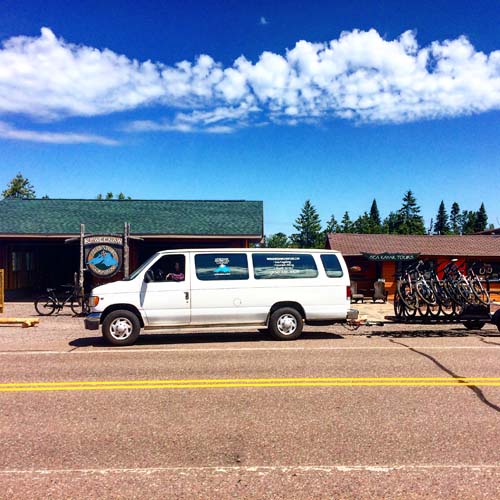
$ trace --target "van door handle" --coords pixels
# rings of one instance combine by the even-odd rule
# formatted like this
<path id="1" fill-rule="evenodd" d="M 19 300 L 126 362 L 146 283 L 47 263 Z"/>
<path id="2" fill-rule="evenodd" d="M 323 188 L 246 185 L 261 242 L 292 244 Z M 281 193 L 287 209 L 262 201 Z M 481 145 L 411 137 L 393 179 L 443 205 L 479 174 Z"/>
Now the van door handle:
<path id="1" fill-rule="evenodd" d="M 189 292 L 184 292 L 186 302 L 187 301 L 189 301 Z"/>

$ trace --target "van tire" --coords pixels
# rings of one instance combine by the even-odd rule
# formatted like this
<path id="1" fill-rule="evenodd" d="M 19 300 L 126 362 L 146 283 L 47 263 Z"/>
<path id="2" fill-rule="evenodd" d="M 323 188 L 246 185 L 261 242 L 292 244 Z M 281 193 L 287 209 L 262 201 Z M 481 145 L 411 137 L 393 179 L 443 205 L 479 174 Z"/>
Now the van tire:
<path id="1" fill-rule="evenodd" d="M 292 340 L 297 339 L 301 335 L 303 327 L 303 319 L 300 313 L 295 309 L 291 307 L 286 307 L 275 310 L 271 315 L 269 323 L 269 328 L 272 335 L 279 340 Z"/>
<path id="2" fill-rule="evenodd" d="M 105 319 L 102 326 L 102 333 L 105 339 L 111 344 L 117 346 L 126 346 L 134 344 L 139 336 L 141 328 L 139 318 L 133 312 L 126 310 L 115 310 L 108 314 Z"/>

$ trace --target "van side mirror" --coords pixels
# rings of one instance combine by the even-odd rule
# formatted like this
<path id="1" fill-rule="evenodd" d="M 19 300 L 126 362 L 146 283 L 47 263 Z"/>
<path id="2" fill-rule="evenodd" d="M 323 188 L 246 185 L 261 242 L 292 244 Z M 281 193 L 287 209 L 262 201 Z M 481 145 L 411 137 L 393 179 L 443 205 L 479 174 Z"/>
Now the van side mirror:
<path id="1" fill-rule="evenodd" d="M 150 268 L 145 274 L 144 277 L 144 281 L 145 283 L 149 283 L 153 281 L 154 281 L 154 277 L 153 272 Z"/>

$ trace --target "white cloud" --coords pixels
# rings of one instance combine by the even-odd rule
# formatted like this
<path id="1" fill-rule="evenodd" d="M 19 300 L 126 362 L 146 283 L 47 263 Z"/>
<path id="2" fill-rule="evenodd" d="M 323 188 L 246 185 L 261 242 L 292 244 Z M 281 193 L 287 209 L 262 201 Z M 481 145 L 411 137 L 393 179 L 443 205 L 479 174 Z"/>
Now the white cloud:
<path id="1" fill-rule="evenodd" d="M 385 40 L 376 30 L 344 32 L 336 39 L 323 43 L 314 43 L 302 40 L 282 54 L 264 51 L 255 63 L 241 55 L 227 68 L 208 55 L 201 55 L 192 62 L 182 61 L 172 66 L 150 61 L 140 62 L 107 50 L 73 44 L 56 37 L 49 28 L 43 28 L 40 37 L 14 37 L 5 41 L 0 52 L 0 113 L 29 115 L 38 119 L 53 120 L 73 116 L 94 116 L 155 105 L 177 113 L 172 120 L 132 122 L 126 130 L 165 130 L 227 132 L 239 127 L 269 122 L 294 124 L 336 118 L 365 122 L 400 122 L 456 116 L 500 109 L 500 50 L 486 54 L 475 49 L 467 38 L 462 36 L 454 40 L 436 41 L 425 47 L 419 47 L 415 33 L 408 30 L 395 40 Z"/>
<path id="2" fill-rule="evenodd" d="M 107 145 L 111 146 L 120 144 L 118 141 L 101 136 L 89 134 L 67 133 L 46 132 L 18 129 L 5 122 L 0 121 L 0 138 L 33 142 L 49 143 L 54 144 L 74 144 L 91 143 L 101 145 Z"/>

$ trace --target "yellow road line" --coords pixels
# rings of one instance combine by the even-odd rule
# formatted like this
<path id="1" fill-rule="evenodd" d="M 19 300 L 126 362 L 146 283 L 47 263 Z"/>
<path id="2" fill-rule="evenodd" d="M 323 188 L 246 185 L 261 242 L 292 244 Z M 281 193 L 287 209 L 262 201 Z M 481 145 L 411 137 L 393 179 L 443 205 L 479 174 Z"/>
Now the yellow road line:
<path id="1" fill-rule="evenodd" d="M 500 386 L 500 377 L 465 377 L 461 378 L 441 377 L 344 377 L 340 378 L 323 377 L 319 378 L 280 378 L 216 379 L 156 380 L 91 381 L 39 382 L 0 383 L 0 392 L 72 391 L 107 390 L 152 389 L 200 389 L 215 388 L 274 387 L 346 387 L 398 386 L 411 387 L 470 386 L 474 385 L 487 386 Z"/>

